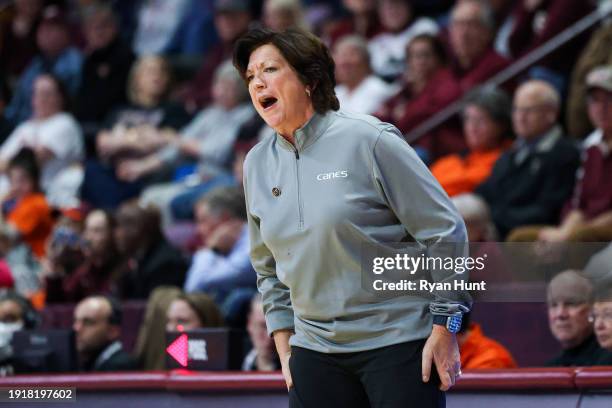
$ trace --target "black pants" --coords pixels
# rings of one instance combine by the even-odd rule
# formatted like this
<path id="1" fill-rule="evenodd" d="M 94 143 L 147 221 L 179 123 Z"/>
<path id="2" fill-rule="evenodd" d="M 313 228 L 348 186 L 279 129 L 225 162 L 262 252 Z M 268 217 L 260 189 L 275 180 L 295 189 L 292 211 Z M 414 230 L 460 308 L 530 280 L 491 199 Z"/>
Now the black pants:
<path id="1" fill-rule="evenodd" d="M 445 408 L 445 393 L 439 390 L 440 381 L 436 370 L 433 365 L 429 383 L 422 383 L 422 351 L 425 341 L 419 340 L 362 352 L 326 354 L 298 347 L 292 347 L 292 353 L 289 362 L 293 385 L 289 392 L 289 408 Z"/>

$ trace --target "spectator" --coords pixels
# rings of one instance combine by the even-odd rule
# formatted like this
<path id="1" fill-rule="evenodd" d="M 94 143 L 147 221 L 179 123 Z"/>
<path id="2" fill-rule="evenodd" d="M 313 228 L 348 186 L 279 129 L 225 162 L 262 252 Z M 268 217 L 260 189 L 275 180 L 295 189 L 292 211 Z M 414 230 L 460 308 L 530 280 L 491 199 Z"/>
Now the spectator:
<path id="1" fill-rule="evenodd" d="M 594 2 L 579 0 L 520 0 L 513 13 L 514 20 L 513 29 L 509 39 L 509 45 L 512 55 L 516 58 L 520 57 L 537 48 L 556 36 L 561 32 L 594 10 Z M 559 75 L 568 76 L 580 52 L 591 34 L 587 32 L 572 39 L 541 61 L 539 67 L 544 67 L 550 72 L 546 73 L 546 77 L 554 77 Z M 564 77 L 559 79 L 564 81 Z"/>
<path id="2" fill-rule="evenodd" d="M 397 126 L 403 133 L 407 133 L 429 118 L 461 95 L 461 90 L 451 71 L 446 64 L 446 57 L 444 47 L 438 38 L 428 34 L 416 35 L 408 44 L 406 52 L 407 68 L 403 76 L 402 90 L 388 101 L 382 107 L 375 115 L 384 121 L 390 122 Z M 440 127 L 417 141 L 414 146 L 418 153 L 426 162 L 443 155 L 459 152 L 465 149 L 465 144 L 458 129 L 454 122 Z"/>
<path id="3" fill-rule="evenodd" d="M 371 57 L 371 65 L 375 74 L 387 80 L 392 81 L 399 77 L 405 70 L 406 48 L 411 39 L 420 34 L 437 35 L 439 26 L 432 20 L 425 17 L 415 18 L 411 0 L 379 0 L 378 5 L 378 14 L 384 31 L 373 38 L 369 41 L 369 49 Z"/>
<path id="4" fill-rule="evenodd" d="M 118 21 L 111 7 L 107 5 L 94 5 L 88 9 L 84 19 L 84 31 L 87 43 L 82 73 L 81 85 L 76 99 L 75 110 L 76 117 L 83 125 L 87 141 L 94 137 L 103 121 L 114 107 L 125 104 L 126 100 L 126 86 L 129 71 L 134 58 L 132 51 L 122 40 L 119 36 L 118 27 Z M 93 145 L 89 150 L 93 152 Z"/>
<path id="5" fill-rule="evenodd" d="M 46 277 L 46 299 L 48 303 L 57 302 L 78 302 L 86 297 L 98 294 L 113 294 L 116 290 L 117 270 L 119 263 L 119 258 L 113 237 L 115 224 L 112 214 L 103 210 L 94 210 L 87 215 L 85 222 L 85 226 L 82 237 L 74 237 L 75 244 L 82 248 L 84 260 L 75 269 L 72 273 L 66 273 L 65 269 L 56 267 L 50 270 Z"/>
<path id="6" fill-rule="evenodd" d="M 462 154 L 453 154 L 445 156 L 434 162 L 430 169 L 450 197 L 458 194 L 471 192 L 489 176 L 493 167 L 503 150 L 506 138 L 512 133 L 511 114 L 511 102 L 503 91 L 495 89 L 483 89 L 477 91 L 469 97 L 467 104 L 463 110 L 463 129 L 468 151 Z"/>
<path id="7" fill-rule="evenodd" d="M 83 176 L 80 161 L 83 156 L 83 144 L 81 131 L 79 125 L 67 111 L 68 100 L 62 82 L 56 77 L 50 74 L 42 74 L 34 81 L 32 102 L 33 110 L 32 118 L 18 126 L 0 147 L 0 169 L 5 170 L 7 162 L 23 147 L 28 147 L 34 150 L 41 172 L 40 185 L 51 205 L 59 207 L 72 207 L 77 205 L 76 193 Z"/>
<path id="8" fill-rule="evenodd" d="M 276 371 L 281 369 L 280 361 L 274 345 L 273 339 L 268 335 L 262 301 L 260 294 L 256 294 L 252 299 L 248 316 L 247 329 L 252 348 L 245 357 L 242 366 L 242 371 Z"/>
<path id="9" fill-rule="evenodd" d="M 10 192 L 7 198 L 2 204 L 2 213 L 8 225 L 12 227 L 16 236 L 29 245 L 35 255 L 40 258 L 45 255 L 45 243 L 51 231 L 53 224 L 50 208 L 44 196 L 39 190 L 39 169 L 32 149 L 24 148 L 11 160 L 8 166 L 8 173 L 10 181 Z"/>
<path id="10" fill-rule="evenodd" d="M 85 175 L 81 190 L 82 198 L 96 208 L 114 209 L 122 202 L 137 196 L 146 185 L 170 179 L 170 174 L 155 174 L 145 177 L 146 171 L 141 162 L 134 159 L 144 157 L 165 144 L 168 138 L 168 131 L 181 128 L 190 119 L 182 107 L 167 100 L 167 95 L 170 87 L 171 75 L 169 66 L 166 60 L 158 56 L 147 56 L 139 59 L 131 69 L 128 92 L 129 105 L 117 108 L 110 116 L 104 129 L 99 133 L 96 141 L 99 160 L 91 159 L 86 164 Z"/>
<path id="11" fill-rule="evenodd" d="M 304 18 L 302 6 L 300 0 L 265 0 L 263 3 L 263 15 L 262 17 L 264 26 L 275 31 L 283 31 L 291 27 L 296 27 L 308 30 L 308 25 Z"/>
<path id="12" fill-rule="evenodd" d="M 120 340 L 121 334 L 122 311 L 121 306 L 117 301 L 111 298 L 102 296 L 91 296 L 78 303 L 74 312 L 74 318 L 73 329 L 76 335 L 76 349 L 78 354 L 81 371 L 121 371 L 138 369 L 137 363 L 123 348 Z"/>
<path id="13" fill-rule="evenodd" d="M 500 238 L 505 238 L 512 229 L 528 224 L 557 222 L 562 205 L 569 197 L 573 188 L 575 172 L 579 163 L 579 153 L 574 144 L 564 138 L 560 126 L 556 123 L 560 104 L 559 95 L 551 85 L 539 80 L 531 80 L 518 87 L 514 97 L 512 120 L 517 139 L 511 148 L 501 156 L 494 166 L 491 175 L 474 191 L 490 205 L 492 218 L 500 234 Z"/>
<path id="14" fill-rule="evenodd" d="M 601 357 L 602 351 L 598 344 L 588 317 L 591 310 L 590 303 L 592 299 L 593 288 L 590 282 L 578 272 L 573 270 L 568 270 L 558 274 L 550 281 L 547 291 L 548 317 L 551 332 L 562 348 L 561 354 L 553 359 L 548 361 L 546 365 L 551 366 L 586 366 L 595 365 Z"/>
<path id="15" fill-rule="evenodd" d="M 451 19 L 449 27 L 449 37 L 453 70 L 462 90 L 466 91 L 484 81 L 508 65 L 508 61 L 494 50 L 492 43 L 494 37 L 495 23 L 492 11 L 486 2 L 479 0 L 466 0 L 456 3 L 451 13 Z"/>
<path id="16" fill-rule="evenodd" d="M 342 0 L 342 4 L 344 8 L 350 15 L 337 21 L 329 26 L 323 36 L 327 44 L 331 49 L 337 40 L 346 35 L 353 34 L 359 35 L 369 40 L 378 34 L 382 32 L 382 28 L 377 11 L 377 0 Z"/>
<path id="17" fill-rule="evenodd" d="M 566 118 L 568 134 L 579 138 L 583 138 L 593 130 L 592 125 L 588 117 L 586 100 L 587 94 L 586 76 L 595 68 L 604 65 L 612 65 L 612 53 L 608 52 L 612 41 L 612 21 L 604 20 L 601 25 L 592 35 L 587 45 L 580 55 L 574 66 L 569 88 L 568 93 L 566 109 Z M 587 136 L 585 143 L 589 140 Z"/>
<path id="18" fill-rule="evenodd" d="M 593 324 L 594 330 L 599 346 L 605 350 L 602 355 L 598 363 L 602 365 L 612 365 L 612 287 L 609 280 L 596 290 L 591 314 L 588 320 Z"/>
<path id="19" fill-rule="evenodd" d="M 40 318 L 28 300 L 15 292 L 11 291 L 7 291 L 0 294 L 0 377 L 9 376 L 14 374 L 13 361 L 13 350 L 11 346 L 11 341 L 14 333 L 21 330 L 36 328 L 40 322 Z"/>
<path id="20" fill-rule="evenodd" d="M 187 189 L 187 184 L 196 179 L 207 180 L 227 172 L 230 162 L 233 146 L 241 126 L 251 119 L 255 113 L 242 79 L 229 60 L 217 67 L 213 84 L 213 103 L 199 113 L 181 132 L 170 135 L 168 143 L 140 160 L 146 171 L 153 172 L 163 169 L 177 169 L 182 173 L 181 177 L 186 177 L 185 182 L 174 182 L 154 185 L 145 190 L 141 197 L 141 203 L 146 205 L 151 204 L 158 206 L 162 213 L 164 225 L 169 225 L 171 221 L 169 210 L 170 200 Z"/>
<path id="21" fill-rule="evenodd" d="M 340 103 L 340 107 L 345 110 L 360 113 L 371 114 L 380 108 L 383 103 L 398 91 L 397 87 L 387 83 L 372 73 L 370 65 L 370 53 L 366 42 L 362 37 L 355 35 L 350 35 L 340 39 L 335 45 L 333 55 L 336 71 L 336 80 L 338 84 L 335 89 L 336 95 Z"/>
<path id="22" fill-rule="evenodd" d="M 43 17 L 36 34 L 37 42 L 40 53 L 32 60 L 19 80 L 12 99 L 4 114 L 12 123 L 16 125 L 30 118 L 34 107 L 31 102 L 33 94 L 33 87 L 36 80 L 43 73 L 53 73 L 63 82 L 69 95 L 74 96 L 79 88 L 81 76 L 82 56 L 80 52 L 71 45 L 70 29 L 69 24 L 56 6 L 48 6 L 43 13 Z"/>
<path id="23" fill-rule="evenodd" d="M 0 71 L 4 71 L 9 79 L 9 82 L 13 85 L 28 65 L 37 52 L 36 33 L 41 17 L 44 2 L 41 0 L 17 0 L 8 5 L 6 12 L 9 18 L 0 20 Z"/>
<path id="24" fill-rule="evenodd" d="M 196 219 L 198 231 L 203 243 L 202 248 L 195 253 L 187 275 L 184 288 L 186 292 L 205 292 L 213 296 L 217 304 L 222 304 L 226 298 L 233 290 L 243 287 L 254 288 L 256 277 L 249 258 L 248 232 L 246 226 L 245 203 L 241 187 L 221 187 L 207 193 L 196 205 Z"/>
<path id="25" fill-rule="evenodd" d="M 208 104 L 211 99 L 211 84 L 216 68 L 224 61 L 231 58 L 234 41 L 247 31 L 252 19 L 250 7 L 248 0 L 215 0 L 215 14 L 214 23 L 221 42 L 213 47 L 205 56 L 202 64 L 194 80 L 176 92 L 175 96 L 183 102 L 188 112 L 192 113 Z"/>
<path id="26" fill-rule="evenodd" d="M 159 215 L 155 210 L 141 208 L 137 204 L 129 202 L 121 205 L 116 213 L 117 225 L 114 231 L 114 236 L 118 251 L 124 260 L 119 277 L 119 293 L 121 298 L 140 299 L 146 299 L 154 288 L 161 285 L 172 285 L 182 287 L 184 282 L 187 265 L 181 254 L 176 249 L 169 245 L 163 236 L 160 227 Z"/>
<path id="27" fill-rule="evenodd" d="M 587 77 L 587 101 L 589 117 L 601 136 L 601 140 L 588 148 L 584 154 L 582 167 L 578 173 L 578 177 L 573 195 L 566 204 L 561 224 L 557 226 L 530 226 L 519 228 L 512 233 L 508 240 L 519 241 L 562 242 L 571 241 L 594 242 L 604 242 L 612 240 L 612 180 L 610 176 L 612 172 L 612 156 L 610 152 L 612 148 L 612 66 L 596 67 Z"/>
<path id="28" fill-rule="evenodd" d="M 462 369 L 514 368 L 518 367 L 509 351 L 502 345 L 496 341 L 484 335 L 480 325 L 470 321 L 471 313 L 464 314 L 461 328 L 457 335 L 457 340 L 461 357 L 461 365 Z"/>
<path id="29" fill-rule="evenodd" d="M 479 196 L 472 194 L 460 194 L 453 197 L 452 201 L 464 220 L 466 226 L 468 237 L 470 243 L 487 242 L 495 242 L 497 239 L 497 231 L 491 219 L 489 209 L 486 203 Z"/>
<path id="30" fill-rule="evenodd" d="M 211 298 L 205 294 L 199 293 L 181 294 L 171 302 L 168 308 L 166 316 L 166 332 L 181 331 L 189 331 L 202 328 L 223 326 L 223 319 L 219 310 Z"/>

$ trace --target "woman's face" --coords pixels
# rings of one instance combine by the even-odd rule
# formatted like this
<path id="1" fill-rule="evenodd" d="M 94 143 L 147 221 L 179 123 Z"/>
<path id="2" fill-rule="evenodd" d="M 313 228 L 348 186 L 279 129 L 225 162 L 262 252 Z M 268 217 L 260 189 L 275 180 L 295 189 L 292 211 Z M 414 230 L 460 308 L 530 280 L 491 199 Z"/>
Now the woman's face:
<path id="1" fill-rule="evenodd" d="M 419 39 L 411 43 L 407 50 L 407 64 L 410 74 L 415 77 L 425 79 L 430 78 L 433 74 L 440 66 L 440 62 L 437 57 L 431 43 L 428 41 Z"/>
<path id="2" fill-rule="evenodd" d="M 196 312 L 191 307 L 187 302 L 181 299 L 175 299 L 170 305 L 167 312 L 167 318 L 166 331 L 188 331 L 200 328 L 202 327 L 202 323 Z"/>
<path id="3" fill-rule="evenodd" d="M 103 255 L 108 249 L 111 238 L 112 231 L 105 213 L 101 211 L 94 211 L 88 215 L 85 221 L 85 228 L 83 234 L 84 238 L 88 244 L 92 254 L 99 255 Z"/>
<path id="4" fill-rule="evenodd" d="M 47 118 L 61 111 L 62 109 L 62 97 L 58 89 L 54 80 L 48 76 L 44 75 L 37 78 L 34 84 L 32 99 L 32 107 L 35 118 L 40 119 Z"/>
<path id="5" fill-rule="evenodd" d="M 606 301 L 604 302 L 596 302 L 593 307 L 592 314 L 594 318 L 593 324 L 595 333 L 600 346 L 608 351 L 612 351 L 612 301 Z"/>
<path id="6" fill-rule="evenodd" d="M 475 105 L 468 105 L 464 112 L 463 127 L 466 140 L 468 146 L 471 151 L 481 151 L 488 150 L 497 146 L 501 138 L 503 129 L 497 122 L 493 120 L 485 110 Z"/>
<path id="7" fill-rule="evenodd" d="M 292 26 L 296 24 L 294 16 L 291 10 L 284 7 L 280 7 L 272 5 L 270 1 L 265 1 L 263 8 L 263 22 L 266 27 L 276 31 L 283 31 Z"/>
<path id="8" fill-rule="evenodd" d="M 291 66 L 276 47 L 270 44 L 266 44 L 254 50 L 250 56 L 249 63 L 245 75 L 248 85 L 249 93 L 254 107 L 267 124 L 283 135 L 292 135 L 293 131 L 302 126 L 309 118 L 314 110 L 311 101 L 306 92 L 307 88 L 300 80 L 297 73 Z"/>
<path id="9" fill-rule="evenodd" d="M 378 15 L 379 13 L 381 23 L 386 30 L 393 32 L 398 32 L 404 29 L 408 24 L 412 17 L 410 6 L 406 0 L 380 0 L 378 7 Z"/>
<path id="10" fill-rule="evenodd" d="M 157 58 L 148 58 L 141 62 L 135 80 L 138 93 L 153 98 L 160 98 L 165 92 L 168 85 L 169 79 L 162 60 Z"/>

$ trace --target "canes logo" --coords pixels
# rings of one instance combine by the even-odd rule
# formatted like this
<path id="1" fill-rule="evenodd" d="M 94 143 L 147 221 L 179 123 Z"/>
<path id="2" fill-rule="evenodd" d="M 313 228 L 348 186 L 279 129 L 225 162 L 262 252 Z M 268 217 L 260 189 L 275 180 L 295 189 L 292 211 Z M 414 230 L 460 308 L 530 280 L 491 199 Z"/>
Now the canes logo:
<path id="1" fill-rule="evenodd" d="M 322 173 L 317 175 L 316 178 L 318 181 L 324 181 L 331 180 L 337 178 L 347 178 L 348 176 L 348 171 L 346 170 L 338 170 L 338 171 L 326 173 Z"/>

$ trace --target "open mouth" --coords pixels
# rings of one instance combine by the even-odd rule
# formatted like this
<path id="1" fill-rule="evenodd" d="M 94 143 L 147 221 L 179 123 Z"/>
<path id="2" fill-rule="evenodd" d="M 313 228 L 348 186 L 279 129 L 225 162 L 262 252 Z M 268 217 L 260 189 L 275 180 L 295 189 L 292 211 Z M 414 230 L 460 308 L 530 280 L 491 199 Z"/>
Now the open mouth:
<path id="1" fill-rule="evenodd" d="M 277 98 L 271 97 L 264 97 L 259 100 L 259 101 L 264 110 L 266 110 L 270 108 L 277 103 Z"/>

